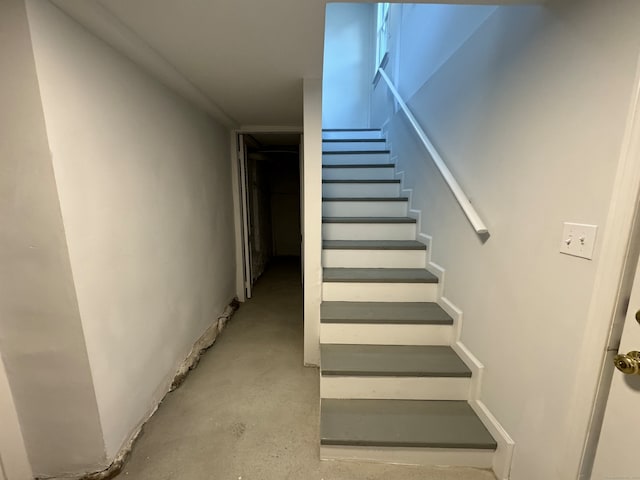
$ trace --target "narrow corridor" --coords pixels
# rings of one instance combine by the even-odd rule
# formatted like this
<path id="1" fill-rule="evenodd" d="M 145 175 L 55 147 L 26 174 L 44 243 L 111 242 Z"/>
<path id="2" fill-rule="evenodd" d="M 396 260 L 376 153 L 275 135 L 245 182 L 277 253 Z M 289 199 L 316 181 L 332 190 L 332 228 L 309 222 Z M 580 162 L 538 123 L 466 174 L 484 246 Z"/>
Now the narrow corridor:
<path id="1" fill-rule="evenodd" d="M 149 422 L 118 479 L 152 480 L 284 480 L 358 480 L 373 479 L 396 480 L 494 480 L 493 473 L 486 471 L 461 468 L 454 469 L 387 465 L 351 462 L 319 462 L 319 390 L 317 369 L 303 367 L 303 337 L 301 276 L 298 261 L 276 260 L 257 282 L 252 299 L 241 306 L 219 338 L 180 388 L 169 394 Z"/>

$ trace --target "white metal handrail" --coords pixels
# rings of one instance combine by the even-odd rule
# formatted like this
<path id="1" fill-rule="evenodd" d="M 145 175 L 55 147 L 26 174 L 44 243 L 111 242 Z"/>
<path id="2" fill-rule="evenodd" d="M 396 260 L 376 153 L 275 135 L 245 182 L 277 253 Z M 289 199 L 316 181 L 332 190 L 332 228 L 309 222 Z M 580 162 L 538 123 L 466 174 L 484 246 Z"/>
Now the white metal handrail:
<path id="1" fill-rule="evenodd" d="M 393 84 L 391 80 L 383 69 L 379 67 L 378 71 L 380 75 L 385 81 L 388 87 L 408 119 L 439 171 L 473 227 L 478 234 L 488 234 L 488 229 L 471 203 L 440 155 L 431 142 Z"/>

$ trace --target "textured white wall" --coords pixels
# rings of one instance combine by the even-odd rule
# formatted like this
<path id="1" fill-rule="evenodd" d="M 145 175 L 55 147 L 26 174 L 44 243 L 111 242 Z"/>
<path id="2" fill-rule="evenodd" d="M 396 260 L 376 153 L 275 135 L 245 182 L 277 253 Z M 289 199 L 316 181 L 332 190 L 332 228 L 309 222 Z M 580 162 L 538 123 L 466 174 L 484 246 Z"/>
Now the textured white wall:
<path id="1" fill-rule="evenodd" d="M 326 8 L 323 74 L 323 87 L 322 124 L 324 128 L 367 128 L 369 124 L 369 102 L 374 60 L 373 33 L 375 27 L 373 21 L 373 4 L 329 3 Z"/>
<path id="2" fill-rule="evenodd" d="M 322 83 L 320 79 L 305 79 L 303 86 L 304 91 L 303 158 L 301 176 L 303 195 L 302 205 L 303 241 L 302 249 L 304 308 L 304 365 L 320 365 L 320 345 L 319 341 L 320 327 L 320 307 L 322 291 L 322 269 L 321 260 L 322 236 L 321 232 L 322 218 L 322 183 Z"/>
<path id="3" fill-rule="evenodd" d="M 112 458 L 139 423 L 147 417 L 164 393 L 179 363 L 185 358 L 194 343 L 233 297 L 235 288 L 233 221 L 228 131 L 156 81 L 46 1 L 27 1 L 43 106 L 74 279 L 108 457 Z"/>
<path id="4" fill-rule="evenodd" d="M 33 477 L 23 438 L 17 413 L 13 399 L 4 363 L 0 356 L 0 425 L 3 425 L 0 429 L 0 479 L 5 480 L 29 480 Z"/>
<path id="5" fill-rule="evenodd" d="M 558 253 L 563 220 L 605 226 L 640 46 L 640 3 L 631 0 L 602 3 L 594 0 L 561 2 L 537 7 L 501 7 L 413 94 L 408 103 L 488 225 L 492 236 L 484 244 L 476 235 L 400 113 L 393 118 L 389 134 L 407 187 L 413 189 L 412 207 L 422 210 L 422 231 L 433 236 L 432 259 L 446 269 L 446 296 L 464 311 L 463 341 L 486 366 L 481 398 L 516 442 L 511 479 L 524 480 L 575 478 L 579 459 L 569 454 L 574 448 L 565 441 L 576 426 L 570 424 L 570 413 L 587 398 L 575 397 L 575 373 L 598 260 L 602 229 L 599 234 L 593 262 Z M 406 80 L 406 71 L 400 71 L 400 78 Z M 378 91 L 378 102 L 386 95 Z"/>
<path id="6" fill-rule="evenodd" d="M 6 443 L 0 446 L 0 451 L 9 478 L 21 461 L 16 427 L 11 420 L 11 401 L 15 409 L 34 476 L 68 475 L 105 468 L 106 464 L 105 450 L 95 394 L 76 296 L 46 130 L 26 9 L 24 0 L 5 0 L 0 3 L 0 70 L 2 74 L 0 93 L 0 123 L 2 130 L 0 137 L 0 293 L 0 351 L 8 382 L 3 389 L 0 411 L 0 436 L 17 450 L 13 453 Z"/>

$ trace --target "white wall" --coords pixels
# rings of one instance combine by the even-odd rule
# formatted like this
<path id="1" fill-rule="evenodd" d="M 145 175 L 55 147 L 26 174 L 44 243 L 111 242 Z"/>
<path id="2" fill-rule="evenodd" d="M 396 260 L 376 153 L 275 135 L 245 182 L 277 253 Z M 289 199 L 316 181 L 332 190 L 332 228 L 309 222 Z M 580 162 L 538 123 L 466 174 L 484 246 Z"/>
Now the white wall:
<path id="1" fill-rule="evenodd" d="M 640 3 L 631 0 L 610 2 L 572 0 L 538 7 L 502 7 L 408 99 L 409 106 L 430 136 L 489 227 L 491 236 L 484 244 L 474 232 L 399 112 L 390 123 L 390 137 L 407 188 L 413 189 L 412 207 L 422 211 L 422 231 L 433 236 L 432 260 L 446 269 L 446 296 L 464 311 L 463 341 L 486 366 L 481 398 L 516 442 L 511 479 L 520 480 L 575 478 L 579 459 L 567 454 L 575 447 L 566 443 L 571 431 L 570 414 L 579 403 L 591 400 L 574 396 L 576 370 L 603 234 L 640 46 Z M 598 224 L 600 229 L 593 262 L 558 253 L 563 221 Z M 378 102 L 385 96 L 378 84 Z M 411 61 L 401 52 L 403 65 Z"/>
<path id="2" fill-rule="evenodd" d="M 397 33 L 401 55 L 396 55 L 395 62 L 396 72 L 402 74 L 394 79 L 403 98 L 411 98 L 416 92 L 439 68 L 498 7 L 492 6 L 478 6 L 411 4 L 393 4 L 392 9 L 398 11 L 402 27 Z"/>
<path id="3" fill-rule="evenodd" d="M 106 467 L 106 457 L 95 394 L 76 296 L 44 120 L 25 4 L 23 0 L 3 0 L 0 4 L 0 69 L 2 73 L 0 93 L 0 219 L 0 351 L 12 399 L 8 399 L 5 385 L 0 416 L 10 415 L 10 402 L 14 403 L 24 443 L 34 475 L 64 475 Z M 9 418 L 0 418 L 0 437 L 11 436 L 10 444 L 19 451 L 16 429 Z M 7 475 L 23 459 L 5 450 L 6 444 L 0 448 Z"/>
<path id="4" fill-rule="evenodd" d="M 301 206 L 303 213 L 302 225 L 303 231 L 302 259 L 303 265 L 304 326 L 304 365 L 320 365 L 320 312 L 322 281 L 321 251 L 322 245 L 321 231 L 322 219 L 322 131 L 322 85 L 320 79 L 305 79 L 303 85 L 304 94 L 303 131 L 303 156 L 301 178 L 303 193 Z"/>
<path id="5" fill-rule="evenodd" d="M 139 423 L 145 419 L 165 393 L 168 383 L 196 340 L 233 298 L 235 285 L 234 242 L 228 131 L 159 83 L 46 1 L 27 1 L 38 76 L 63 219 L 108 459 L 112 459 Z"/>
<path id="6" fill-rule="evenodd" d="M 4 363 L 0 356 L 0 425 L 3 425 L 0 429 L 0 479 L 5 480 L 29 480 L 33 477 L 23 438 L 19 420 L 13 399 Z"/>
<path id="7" fill-rule="evenodd" d="M 373 4 L 329 3 L 326 8 L 323 74 L 323 101 L 322 122 L 323 128 L 367 128 L 369 124 L 369 99 L 370 87 L 373 76 L 374 45 L 373 40 Z"/>

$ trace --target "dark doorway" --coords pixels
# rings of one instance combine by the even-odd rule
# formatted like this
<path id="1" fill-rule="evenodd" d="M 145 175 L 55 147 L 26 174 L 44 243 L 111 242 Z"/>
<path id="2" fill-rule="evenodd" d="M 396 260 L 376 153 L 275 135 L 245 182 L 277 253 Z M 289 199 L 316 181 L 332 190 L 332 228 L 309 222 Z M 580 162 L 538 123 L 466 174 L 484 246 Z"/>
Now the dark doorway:
<path id="1" fill-rule="evenodd" d="M 246 217 L 245 221 L 245 262 L 249 268 L 245 269 L 245 283 L 249 282 L 247 292 L 249 297 L 251 287 L 274 259 L 286 258 L 299 261 L 301 256 L 300 163 L 300 143 L 301 137 L 299 133 L 243 133 L 238 137 L 243 147 L 244 172 Z"/>

